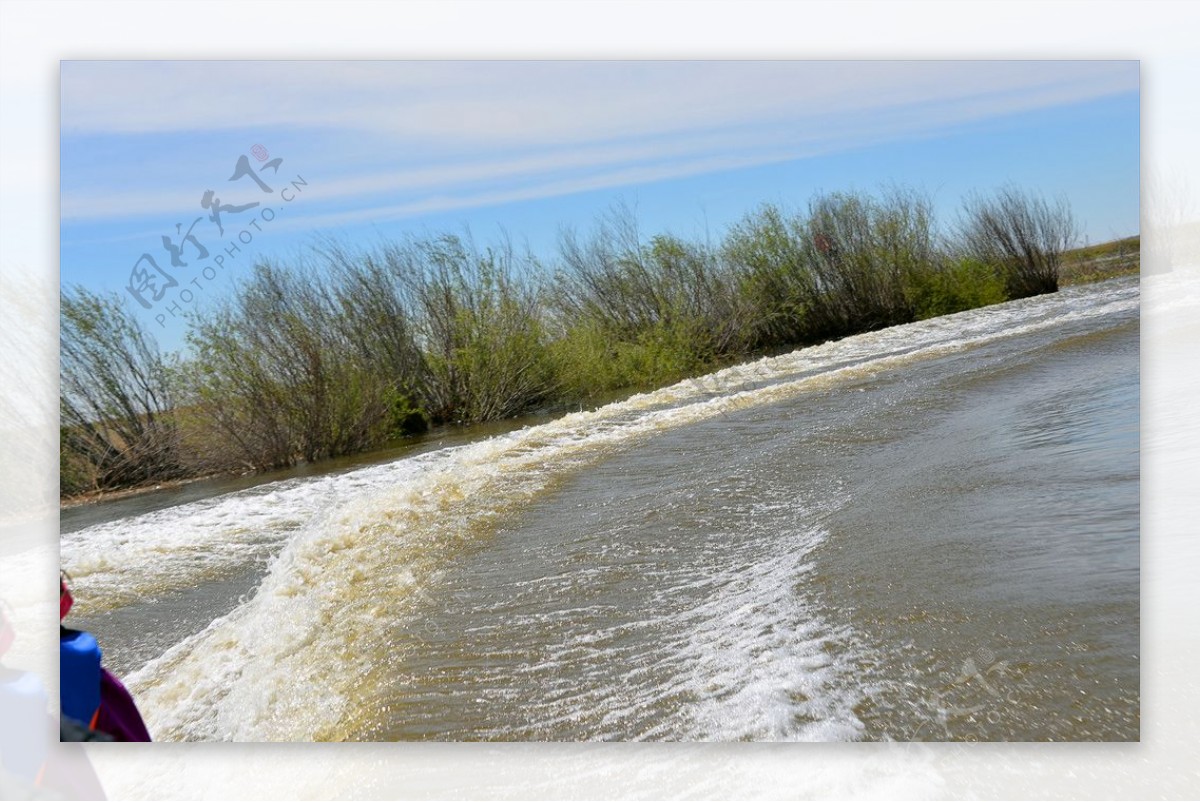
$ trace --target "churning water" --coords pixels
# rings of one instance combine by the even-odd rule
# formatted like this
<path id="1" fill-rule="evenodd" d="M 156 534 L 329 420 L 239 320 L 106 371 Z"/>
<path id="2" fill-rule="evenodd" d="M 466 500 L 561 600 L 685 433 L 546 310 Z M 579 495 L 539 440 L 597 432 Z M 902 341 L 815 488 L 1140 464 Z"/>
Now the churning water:
<path id="1" fill-rule="evenodd" d="M 124 671 L 156 738 L 202 740 L 849 740 L 1131 740 L 1139 736 L 1139 461 L 1138 284 L 1122 280 L 874 332 L 733 368 L 590 411 L 459 445 L 320 476 L 290 478 L 86 526 L 64 513 L 63 564 L 75 579 L 81 624 L 96 630 L 110 663 Z"/>

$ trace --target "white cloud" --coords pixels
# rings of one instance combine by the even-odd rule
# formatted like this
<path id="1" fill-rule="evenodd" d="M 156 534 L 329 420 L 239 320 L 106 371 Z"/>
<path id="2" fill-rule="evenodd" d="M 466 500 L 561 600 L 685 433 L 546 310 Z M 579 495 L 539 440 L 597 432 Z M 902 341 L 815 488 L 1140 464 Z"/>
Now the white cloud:
<path id="1" fill-rule="evenodd" d="M 370 205 L 360 208 L 321 215 L 311 215 L 301 220 L 303 227 L 315 229 L 366 222 L 381 223 L 425 214 L 553 197 L 588 191 L 641 184 L 662 180 L 782 161 L 794 157 L 793 152 L 772 155 L 764 154 L 752 157 L 719 156 L 699 158 L 666 165 L 644 165 L 603 171 L 597 175 L 538 181 L 530 185 L 507 189 L 476 191 L 457 194 L 437 193 L 408 202 L 390 205 Z"/>
<path id="2" fill-rule="evenodd" d="M 1138 89 L 1137 62 L 771 62 L 65 62 L 62 71 L 62 125 L 65 138 L 85 133 L 145 134 L 233 129 L 302 129 L 352 150 L 366 140 L 378 144 L 378 157 L 368 165 L 338 167 L 333 157 L 313 201 L 352 203 L 357 209 L 324 209 L 323 218 L 340 221 L 375 213 L 388 217 L 557 194 L 720 169 L 769 163 L 915 135 L 928 135 L 987 118 Z M 65 176 L 60 215 L 67 221 L 190 213 L 197 209 L 198 193 L 103 182 L 96 175 L 76 186 Z"/>
<path id="3" fill-rule="evenodd" d="M 272 126 L 334 127 L 385 133 L 406 141 L 451 143 L 564 144 L 762 121 L 803 120 L 921 104 L 949 106 L 967 99 L 1017 93 L 1035 106 L 1044 94 L 1079 100 L 1138 88 L 1138 70 L 1136 62 L 791 62 L 64 62 L 62 74 L 62 126 L 67 133 L 194 131 Z"/>
<path id="4" fill-rule="evenodd" d="M 452 160 L 400 169 L 378 169 L 344 176 L 321 184 L 319 194 L 324 201 L 373 195 L 383 193 L 393 196 L 425 190 L 442 191 L 465 185 L 509 179 L 525 179 L 551 173 L 586 170 L 651 161 L 669 161 L 702 153 L 777 146 L 795 136 L 790 132 L 762 129 L 749 136 L 743 132 L 698 133 L 690 137 L 532 152 L 519 155 L 467 160 Z M 188 210 L 198 208 L 200 193 L 171 191 L 146 192 L 137 189 L 113 192 L 103 188 L 63 192 L 61 211 L 64 220 L 99 219 Z"/>

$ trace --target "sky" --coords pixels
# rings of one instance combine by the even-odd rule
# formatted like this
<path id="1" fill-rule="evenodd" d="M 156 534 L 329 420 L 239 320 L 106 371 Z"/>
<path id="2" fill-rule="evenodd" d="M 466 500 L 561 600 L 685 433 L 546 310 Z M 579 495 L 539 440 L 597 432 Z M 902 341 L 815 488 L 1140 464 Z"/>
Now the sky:
<path id="1" fill-rule="evenodd" d="M 564 229 L 586 232 L 619 203 L 634 210 L 642 231 L 717 241 L 732 224 L 765 201 L 800 210 L 817 192 L 907 186 L 929 193 L 942 222 L 951 224 L 965 196 L 1010 184 L 1069 202 L 1088 243 L 1139 233 L 1140 73 L 1138 61 L 62 61 L 60 77 L 60 281 L 123 295 L 167 350 L 183 346 L 184 316 L 229 293 L 257 259 L 295 260 L 320 237 L 331 236 L 353 246 L 416 235 L 469 232 L 482 245 L 505 236 L 552 266 L 556 242 Z"/>

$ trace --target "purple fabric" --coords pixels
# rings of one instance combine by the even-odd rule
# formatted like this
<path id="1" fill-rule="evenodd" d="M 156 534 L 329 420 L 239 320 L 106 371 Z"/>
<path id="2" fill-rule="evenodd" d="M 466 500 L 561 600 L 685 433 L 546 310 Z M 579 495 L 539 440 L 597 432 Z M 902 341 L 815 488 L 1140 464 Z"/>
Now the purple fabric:
<path id="1" fill-rule="evenodd" d="M 121 682 L 106 669 L 101 668 L 101 703 L 95 729 L 110 735 L 118 741 L 150 742 L 151 737 L 131 696 Z"/>

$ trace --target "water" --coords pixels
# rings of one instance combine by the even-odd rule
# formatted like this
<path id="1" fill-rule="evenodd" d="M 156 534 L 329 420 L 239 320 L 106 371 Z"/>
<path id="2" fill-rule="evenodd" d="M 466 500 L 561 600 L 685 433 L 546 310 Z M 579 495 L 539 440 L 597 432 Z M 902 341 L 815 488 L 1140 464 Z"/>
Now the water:
<path id="1" fill-rule="evenodd" d="M 1127 279 L 872 333 L 747 365 L 546 423 L 385 462 L 250 487 L 108 521 L 82 522 L 63 536 L 62 559 L 77 583 L 82 623 L 93 628 L 137 695 L 156 738 L 204 740 L 1132 740 L 1139 736 L 1139 464 L 1138 285 Z"/>

